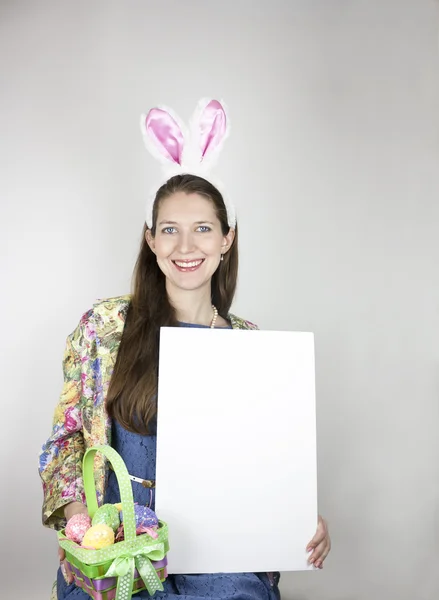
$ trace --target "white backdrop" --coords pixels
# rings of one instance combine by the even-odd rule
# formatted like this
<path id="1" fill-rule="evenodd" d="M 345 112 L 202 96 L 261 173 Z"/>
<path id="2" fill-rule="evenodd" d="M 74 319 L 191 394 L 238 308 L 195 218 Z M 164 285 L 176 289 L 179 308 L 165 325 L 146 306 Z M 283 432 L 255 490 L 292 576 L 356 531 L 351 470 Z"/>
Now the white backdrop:
<path id="1" fill-rule="evenodd" d="M 38 448 L 47 436 L 61 384 L 61 361 L 65 338 L 94 299 L 127 292 L 141 234 L 145 198 L 155 166 L 144 151 L 137 125 L 140 113 L 155 103 L 168 103 L 186 119 L 200 96 L 223 97 L 231 108 L 234 130 L 223 155 L 221 174 L 233 195 L 239 212 L 241 240 L 241 280 L 234 311 L 266 328 L 315 331 L 317 355 L 319 508 L 330 522 L 334 548 L 323 571 L 284 575 L 281 587 L 286 600 L 431 600 L 439 594 L 439 493 L 438 462 L 439 324 L 439 195 L 437 5 L 433 0 L 401 0 L 169 1 L 1 0 L 0 5 L 0 199 L 2 359 L 1 511 L 2 519 L 1 596 L 10 599 L 47 600 L 57 561 L 54 534 L 40 527 L 41 490 L 36 470 Z"/>

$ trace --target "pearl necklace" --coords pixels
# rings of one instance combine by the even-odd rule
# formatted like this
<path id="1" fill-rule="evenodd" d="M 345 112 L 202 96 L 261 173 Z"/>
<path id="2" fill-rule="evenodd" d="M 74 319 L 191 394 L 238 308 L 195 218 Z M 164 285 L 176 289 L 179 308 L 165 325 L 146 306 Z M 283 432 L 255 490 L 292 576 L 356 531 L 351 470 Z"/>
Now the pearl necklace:
<path id="1" fill-rule="evenodd" d="M 213 316 L 211 321 L 210 326 L 211 329 L 215 328 L 215 324 L 218 317 L 218 312 L 217 308 L 213 305 L 212 306 L 213 312 Z"/>

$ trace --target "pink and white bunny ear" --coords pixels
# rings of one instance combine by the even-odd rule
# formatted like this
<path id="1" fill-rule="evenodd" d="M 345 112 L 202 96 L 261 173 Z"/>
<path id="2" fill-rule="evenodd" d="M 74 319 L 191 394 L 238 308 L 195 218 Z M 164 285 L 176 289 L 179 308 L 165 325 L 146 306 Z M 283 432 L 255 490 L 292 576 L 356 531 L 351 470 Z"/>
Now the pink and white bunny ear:
<path id="1" fill-rule="evenodd" d="M 141 127 L 145 144 L 148 150 L 157 158 L 162 162 L 169 162 L 180 165 L 182 164 L 182 160 L 185 141 L 185 137 L 183 133 L 184 126 L 178 122 L 178 118 L 172 115 L 170 110 L 166 108 L 153 108 L 145 115 L 141 115 Z"/>
<path id="2" fill-rule="evenodd" d="M 197 108 L 191 120 L 191 135 L 192 143 L 197 145 L 197 152 L 200 162 L 212 162 L 219 152 L 224 142 L 228 135 L 229 129 L 228 119 L 224 105 L 216 99 L 202 99 L 199 103 Z"/>
<path id="3" fill-rule="evenodd" d="M 204 109 L 200 117 L 200 142 L 203 159 L 220 147 L 225 138 L 227 129 L 227 118 L 223 107 L 218 100 L 211 100 Z"/>

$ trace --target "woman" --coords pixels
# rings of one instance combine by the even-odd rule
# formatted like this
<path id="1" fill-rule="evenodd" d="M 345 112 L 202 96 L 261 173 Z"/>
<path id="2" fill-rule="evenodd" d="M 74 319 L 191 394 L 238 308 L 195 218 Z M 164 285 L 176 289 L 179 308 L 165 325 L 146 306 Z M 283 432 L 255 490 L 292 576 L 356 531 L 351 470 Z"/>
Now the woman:
<path id="1" fill-rule="evenodd" d="M 187 174 L 173 176 L 159 189 L 153 203 L 150 225 L 145 227 L 134 276 L 133 295 L 101 301 L 83 316 L 77 328 L 68 338 L 64 359 L 64 388 L 55 413 L 52 435 L 43 447 L 40 459 L 40 471 L 44 491 L 43 524 L 59 530 L 73 514 L 86 512 L 81 473 L 82 458 L 86 449 L 94 445 L 110 444 L 122 455 L 129 473 L 148 482 L 155 480 L 156 421 L 156 401 L 159 327 L 168 326 L 255 329 L 254 325 L 229 313 L 236 287 L 238 262 L 237 226 L 230 227 L 230 214 L 218 189 L 204 178 Z M 272 599 L 278 597 L 278 574 L 245 574 L 178 575 L 169 577 L 164 584 L 164 591 L 156 594 L 170 600 L 197 598 Z M 95 479 L 99 503 L 120 501 L 114 473 L 109 471 L 102 458 L 97 455 Z M 309 545 L 310 561 L 321 568 L 330 548 L 330 542 L 325 522 L 320 517 L 316 534 Z M 88 595 L 66 579 L 61 565 L 53 598 L 60 600 L 88 600 Z M 154 489 L 140 485 L 133 487 L 134 501 L 154 507 Z M 136 598 L 149 598 L 145 591 Z M 61 562 L 65 557 L 60 549 Z"/>

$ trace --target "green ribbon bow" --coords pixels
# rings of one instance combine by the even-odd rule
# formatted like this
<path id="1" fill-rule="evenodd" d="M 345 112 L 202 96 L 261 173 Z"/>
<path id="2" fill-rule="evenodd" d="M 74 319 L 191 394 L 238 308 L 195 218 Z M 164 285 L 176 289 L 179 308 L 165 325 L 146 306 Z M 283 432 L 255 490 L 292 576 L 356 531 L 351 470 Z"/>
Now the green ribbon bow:
<path id="1" fill-rule="evenodd" d="M 146 587 L 148 592 L 151 596 L 157 591 L 163 591 L 163 586 L 158 576 L 156 571 L 152 565 L 150 560 L 157 561 L 163 560 L 165 553 L 164 543 L 158 543 L 150 546 L 147 550 L 144 549 L 120 556 L 114 559 L 110 567 L 104 577 L 117 577 L 116 600 L 131 600 L 134 577 L 134 571 L 136 567 Z"/>

